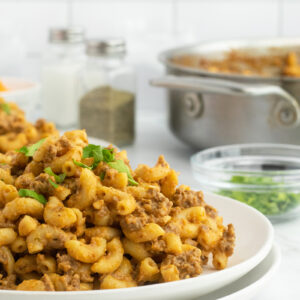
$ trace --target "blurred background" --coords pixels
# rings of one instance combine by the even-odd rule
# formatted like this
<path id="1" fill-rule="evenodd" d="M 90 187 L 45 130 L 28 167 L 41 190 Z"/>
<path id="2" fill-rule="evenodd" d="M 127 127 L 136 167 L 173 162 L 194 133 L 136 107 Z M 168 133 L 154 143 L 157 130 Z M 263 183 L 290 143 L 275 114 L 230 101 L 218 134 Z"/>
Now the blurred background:
<path id="1" fill-rule="evenodd" d="M 164 90 L 151 87 L 148 83 L 149 79 L 163 73 L 163 68 L 157 60 L 157 54 L 162 50 L 179 45 L 201 41 L 236 38 L 247 38 L 296 36 L 300 34 L 300 26 L 296 26 L 299 17 L 300 1 L 296 0 L 118 0 L 0 0 L 0 9 L 1 13 L 0 24 L 0 74 L 19 76 L 39 80 L 42 54 L 47 45 L 49 28 L 54 27 L 65 27 L 71 25 L 79 25 L 83 27 L 87 38 L 98 38 L 110 36 L 120 36 L 126 39 L 128 51 L 128 59 L 135 67 L 137 74 L 137 92 L 136 105 L 138 110 L 153 110 L 160 111 L 165 107 L 164 96 Z"/>

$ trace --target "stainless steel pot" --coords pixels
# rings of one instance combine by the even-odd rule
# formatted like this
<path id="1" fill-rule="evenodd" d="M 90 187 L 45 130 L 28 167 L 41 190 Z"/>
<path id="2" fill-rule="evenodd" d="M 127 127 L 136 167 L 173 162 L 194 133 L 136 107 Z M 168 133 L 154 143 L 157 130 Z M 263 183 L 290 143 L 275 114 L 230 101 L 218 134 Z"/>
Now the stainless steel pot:
<path id="1" fill-rule="evenodd" d="M 197 148 L 204 148 L 227 144 L 259 142 L 281 143 L 300 144 L 300 78 L 280 77 L 268 77 L 233 75 L 214 73 L 203 70 L 179 66 L 171 62 L 173 57 L 182 54 L 199 54 L 204 57 L 220 57 L 230 49 L 245 50 L 260 54 L 269 51 L 269 47 L 276 47 L 277 51 L 287 52 L 287 49 L 300 49 L 300 39 L 271 39 L 273 40 L 245 41 L 231 41 L 199 44 L 195 46 L 173 49 L 160 54 L 159 59 L 166 67 L 167 75 L 161 78 L 153 79 L 151 85 L 168 88 L 169 112 L 169 121 L 172 132 L 183 141 Z"/>

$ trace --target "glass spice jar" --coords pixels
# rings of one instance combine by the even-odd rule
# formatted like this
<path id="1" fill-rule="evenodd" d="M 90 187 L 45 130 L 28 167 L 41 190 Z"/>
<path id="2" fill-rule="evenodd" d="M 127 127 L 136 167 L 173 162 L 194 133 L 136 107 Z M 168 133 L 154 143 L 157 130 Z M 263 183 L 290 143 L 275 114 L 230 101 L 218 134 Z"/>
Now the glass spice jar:
<path id="1" fill-rule="evenodd" d="M 132 67 L 126 63 L 125 59 L 126 53 L 126 48 L 125 41 L 120 38 L 109 38 L 111 39 L 93 40 L 88 40 L 86 51 L 88 58 L 83 80 L 85 88 L 85 92 L 80 101 L 80 124 L 81 128 L 86 129 L 88 135 L 94 137 L 106 140 L 118 146 L 122 146 L 132 144 L 134 139 L 135 101 L 135 73 Z"/>
<path id="2" fill-rule="evenodd" d="M 41 73 L 42 77 L 43 107 L 46 118 L 54 122 L 60 128 L 70 128 L 78 125 L 78 104 L 83 92 L 83 87 L 81 83 L 82 77 L 82 73 L 85 67 L 86 61 L 84 37 L 84 30 L 80 27 L 71 27 L 69 28 L 51 28 L 49 34 L 49 45 L 43 56 L 43 60 Z"/>

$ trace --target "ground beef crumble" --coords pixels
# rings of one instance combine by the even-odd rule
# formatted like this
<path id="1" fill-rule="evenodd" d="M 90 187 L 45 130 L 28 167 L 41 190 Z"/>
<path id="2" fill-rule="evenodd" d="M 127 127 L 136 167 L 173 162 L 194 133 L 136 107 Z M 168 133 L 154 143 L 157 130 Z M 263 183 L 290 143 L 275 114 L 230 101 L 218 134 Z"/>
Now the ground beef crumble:
<path id="1" fill-rule="evenodd" d="M 50 179 L 52 180 L 52 182 L 54 178 L 51 178 L 48 174 L 44 173 L 41 173 L 40 175 L 35 178 L 33 182 L 31 182 L 30 187 L 32 189 L 37 193 L 45 196 L 48 197 L 53 195 L 55 191 L 55 189 L 51 184 L 49 180 Z"/>
<path id="2" fill-rule="evenodd" d="M 72 147 L 71 142 L 64 136 L 62 136 L 58 141 L 56 147 L 57 145 L 57 156 L 61 156 L 68 152 Z"/>
<path id="3" fill-rule="evenodd" d="M 78 274 L 79 276 L 81 281 L 84 282 L 93 282 L 94 278 L 91 275 L 90 265 L 89 264 L 85 264 L 78 261 L 77 261 L 68 255 L 66 254 L 59 254 L 58 252 L 57 257 L 57 263 L 58 271 L 63 272 L 61 273 L 71 275 Z"/>
<path id="4" fill-rule="evenodd" d="M 193 207 L 198 206 L 203 206 L 205 205 L 204 198 L 202 191 L 197 191 L 187 190 L 181 187 L 177 188 L 175 194 L 173 195 L 171 199 L 174 205 L 175 206 L 179 206 L 185 208 Z"/>
<path id="5" fill-rule="evenodd" d="M 27 173 L 18 177 L 15 182 L 15 186 L 19 189 L 30 189 L 31 184 L 34 180 L 34 175 L 31 173 Z"/>
<path id="6" fill-rule="evenodd" d="M 170 233 L 170 232 L 174 233 L 178 235 L 180 234 L 180 227 L 178 223 L 176 222 L 170 221 L 172 222 L 167 223 L 163 228 L 164 229 L 166 233 Z"/>
<path id="7" fill-rule="evenodd" d="M 53 284 L 49 276 L 50 275 L 44 274 L 42 278 L 41 279 L 43 282 L 45 286 L 45 290 L 48 291 L 55 291 L 54 285 Z"/>
<path id="8" fill-rule="evenodd" d="M 70 275 L 69 274 L 61 276 L 59 280 L 62 285 L 64 290 L 67 291 L 79 291 L 80 289 L 80 277 L 78 274 Z"/>
<path id="9" fill-rule="evenodd" d="M 19 133 L 23 131 L 24 131 L 26 125 L 27 125 L 24 119 L 24 116 L 15 115 L 13 114 L 9 114 L 11 115 L 6 115 L 6 117 L 4 118 L 0 118 L 0 134 L 2 135 L 8 133 L 14 132 L 15 133 Z"/>
<path id="10" fill-rule="evenodd" d="M 222 237 L 218 245 L 218 249 L 226 254 L 226 256 L 230 256 L 233 254 L 235 243 L 235 235 L 234 226 L 231 224 L 229 224 L 224 232 Z"/>
<path id="11" fill-rule="evenodd" d="M 177 268 L 179 272 L 180 279 L 184 279 L 197 276 L 198 275 L 202 273 L 202 267 L 201 250 L 197 248 L 195 248 L 190 250 L 182 252 L 181 254 L 177 255 L 167 255 L 165 259 L 163 260 L 162 265 L 175 265 Z"/>
<path id="12" fill-rule="evenodd" d="M 47 147 L 44 155 L 43 160 L 44 163 L 48 163 L 52 162 L 57 155 L 57 147 L 54 146 L 56 145 L 48 145 L 48 147 Z"/>
<path id="13" fill-rule="evenodd" d="M 9 275 L 6 277 L 4 277 L 1 273 L 0 278 L 0 289 L 16 290 L 16 276 L 15 274 L 11 275 Z"/>
<path id="14" fill-rule="evenodd" d="M 62 185 L 67 188 L 70 189 L 71 193 L 71 194 L 75 194 L 77 191 L 79 187 L 79 178 L 66 178 L 63 183 Z"/>
<path id="15" fill-rule="evenodd" d="M 137 207 L 134 212 L 121 218 L 121 227 L 129 231 L 135 231 L 140 229 L 147 224 L 153 222 L 158 224 L 163 227 L 166 223 L 166 216 L 168 216 L 172 207 L 172 202 L 166 197 L 161 193 L 153 189 L 149 189 L 148 194 L 150 198 L 144 198 L 136 199 Z"/>
<path id="16" fill-rule="evenodd" d="M 216 218 L 217 216 L 217 210 L 213 207 L 209 205 L 205 204 L 205 210 L 207 215 L 212 218 Z"/>
<path id="17" fill-rule="evenodd" d="M 28 163 L 29 159 L 30 158 L 26 157 L 23 153 L 16 152 L 12 152 L 14 153 L 11 153 L 11 164 L 10 162 L 11 168 L 11 173 L 12 175 L 16 175 L 18 176 L 22 174 L 24 170 Z"/>
<path id="18" fill-rule="evenodd" d="M 160 237 L 152 241 L 150 241 L 145 243 L 145 246 L 148 252 L 152 255 L 157 255 L 161 254 L 165 251 L 166 247 L 166 242 L 162 239 L 164 238 Z"/>

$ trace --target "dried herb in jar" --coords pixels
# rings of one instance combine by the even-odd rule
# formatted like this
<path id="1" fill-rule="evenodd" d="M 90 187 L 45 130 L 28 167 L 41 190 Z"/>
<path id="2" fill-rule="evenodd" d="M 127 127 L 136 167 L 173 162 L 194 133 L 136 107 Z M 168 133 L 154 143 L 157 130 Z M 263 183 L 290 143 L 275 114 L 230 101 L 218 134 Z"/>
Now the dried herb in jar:
<path id="1" fill-rule="evenodd" d="M 86 129 L 88 135 L 94 137 L 106 140 L 118 146 L 124 146 L 132 143 L 134 138 L 134 109 L 135 95 L 131 92 L 115 89 L 109 86 L 102 86 L 93 89 L 85 94 L 80 101 L 80 124 L 81 128 Z"/>

